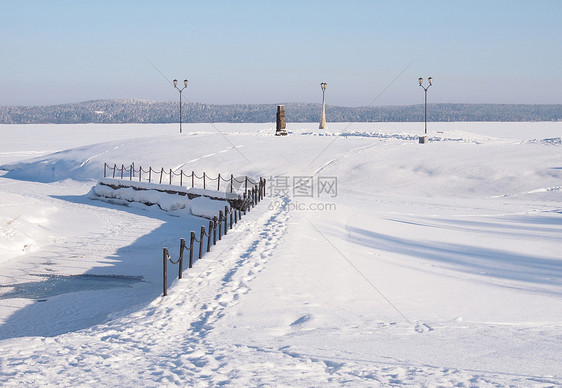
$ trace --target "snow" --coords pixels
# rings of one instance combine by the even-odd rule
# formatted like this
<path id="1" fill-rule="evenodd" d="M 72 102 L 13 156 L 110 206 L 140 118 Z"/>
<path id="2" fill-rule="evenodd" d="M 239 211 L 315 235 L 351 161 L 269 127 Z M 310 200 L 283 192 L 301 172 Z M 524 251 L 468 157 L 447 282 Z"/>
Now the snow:
<path id="1" fill-rule="evenodd" d="M 205 197 L 199 197 L 195 198 L 191 201 L 191 211 L 193 215 L 210 219 L 217 217 L 220 211 L 225 212 L 225 208 L 231 209 L 228 202 L 215 200 Z"/>
<path id="2" fill-rule="evenodd" d="M 124 179 L 101 178 L 89 194 L 89 198 L 127 206 L 135 203 L 139 203 L 151 206 L 156 205 L 161 209 L 167 212 L 172 212 L 183 209 L 190 210 L 193 215 L 212 219 L 227 207 L 230 208 L 229 202 L 220 199 L 236 199 L 239 195 L 232 193 L 220 192 L 213 190 L 193 188 L 188 188 L 181 186 L 177 186 L 133 181 Z"/>
<path id="3" fill-rule="evenodd" d="M 562 205 L 562 123 L 539 123 L 430 123 L 428 144 L 417 144 L 424 123 L 329 123 L 329 130 L 319 131 L 316 123 L 287 124 L 288 137 L 274 137 L 274 124 L 186 124 L 181 136 L 176 125 L 0 125 L 0 304 L 0 385 L 5 386 L 175 386 L 389 386 L 556 386 L 562 384 Z M 176 259 L 180 240 L 209 222 L 202 217 L 224 209 L 225 201 L 162 193 L 168 186 L 135 182 L 137 189 L 103 186 L 103 163 L 217 175 L 267 178 L 267 196 L 178 280 L 176 266 L 169 265 L 169 296 L 162 297 L 162 247 L 167 247 Z M 211 192 L 214 198 L 229 198 L 228 187 Z M 200 194 L 202 190 L 172 186 L 177 190 Z"/>

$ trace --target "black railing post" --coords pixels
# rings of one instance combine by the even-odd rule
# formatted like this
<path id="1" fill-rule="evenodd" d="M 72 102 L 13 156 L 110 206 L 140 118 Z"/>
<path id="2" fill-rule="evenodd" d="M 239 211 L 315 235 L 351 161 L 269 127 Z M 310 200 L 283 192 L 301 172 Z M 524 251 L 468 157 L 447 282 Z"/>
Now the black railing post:
<path id="1" fill-rule="evenodd" d="M 168 252 L 167 248 L 163 248 L 163 296 L 166 296 L 167 294 L 167 266 Z"/>
<path id="2" fill-rule="evenodd" d="M 190 238 L 190 249 L 189 260 L 189 268 L 192 268 L 193 262 L 193 252 L 195 237 L 195 232 L 191 231 Z"/>
<path id="3" fill-rule="evenodd" d="M 194 182 L 195 174 L 193 170 L 192 172 L 192 176 L 191 174 L 192 182 L 192 188 L 194 188 Z"/>
<path id="4" fill-rule="evenodd" d="M 182 279 L 183 267 L 183 253 L 185 246 L 185 241 L 182 237 L 182 239 L 180 239 L 180 254 L 178 262 L 179 266 L 178 271 L 178 278 L 181 279 Z"/>
<path id="5" fill-rule="evenodd" d="M 219 172 L 217 180 L 217 191 L 220 191 L 220 184 L 221 176 Z"/>
<path id="6" fill-rule="evenodd" d="M 222 236 L 222 230 L 223 214 L 222 209 L 220 212 L 219 210 L 218 228 L 218 237 L 219 241 L 221 240 Z"/>
<path id="7" fill-rule="evenodd" d="M 216 215 L 213 219 L 213 245 L 216 245 L 217 239 L 217 219 Z"/>
<path id="8" fill-rule="evenodd" d="M 229 218 L 230 228 L 228 229 L 232 229 L 233 225 L 233 210 L 231 206 L 229 210 L 229 207 L 227 206 L 225 206 L 225 211 L 229 211 Z"/>
<path id="9" fill-rule="evenodd" d="M 199 245 L 199 260 L 203 259 L 202 258 L 203 250 L 203 245 L 205 233 L 205 227 L 203 226 L 201 226 L 200 238 Z"/>
<path id="10" fill-rule="evenodd" d="M 203 189 L 206 189 L 206 174 L 207 173 L 203 172 Z"/>
<path id="11" fill-rule="evenodd" d="M 251 211 L 252 207 L 253 197 L 253 193 L 251 188 L 248 193 L 248 211 Z"/>
<path id="12" fill-rule="evenodd" d="M 211 219 L 209 222 L 208 238 L 207 251 L 208 252 L 210 252 L 211 242 L 211 232 L 213 229 L 213 222 Z"/>

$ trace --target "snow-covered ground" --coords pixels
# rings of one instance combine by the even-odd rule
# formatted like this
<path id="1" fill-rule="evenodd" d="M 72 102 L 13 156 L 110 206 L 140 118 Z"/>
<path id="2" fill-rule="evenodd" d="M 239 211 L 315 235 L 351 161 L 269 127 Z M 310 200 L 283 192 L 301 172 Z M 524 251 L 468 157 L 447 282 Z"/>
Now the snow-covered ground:
<path id="1" fill-rule="evenodd" d="M 4 386 L 219 386 L 373 386 L 384 385 L 445 386 L 560 386 L 562 377 L 562 123 L 429 123 L 430 144 L 416 142 L 424 123 L 331 123 L 325 132 L 315 124 L 288 124 L 289 137 L 274 137 L 274 124 L 186 124 L 181 136 L 176 125 L 2 125 L 0 131 L 0 245 L 0 384 Z M 180 280 L 170 279 L 169 295 L 162 298 L 162 247 L 177 257 L 180 239 L 209 221 L 192 216 L 189 205 L 160 207 L 131 203 L 126 206 L 98 200 L 91 191 L 103 174 L 104 162 L 167 169 L 268 178 L 267 197 Z"/>

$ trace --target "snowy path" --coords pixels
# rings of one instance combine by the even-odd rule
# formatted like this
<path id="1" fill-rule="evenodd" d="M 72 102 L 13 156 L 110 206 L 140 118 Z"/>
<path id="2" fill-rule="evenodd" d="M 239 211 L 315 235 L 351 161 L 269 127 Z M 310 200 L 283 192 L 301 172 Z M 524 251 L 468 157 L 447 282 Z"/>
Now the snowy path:
<path id="1" fill-rule="evenodd" d="M 172 289 L 168 297 L 158 299 L 141 311 L 89 329 L 53 338 L 34 337 L 3 341 L 0 349 L 2 356 L 2 381 L 3 386 L 33 385 L 37 381 L 48 381 L 52 384 L 65 386 L 88 385 L 112 385 L 117 379 L 121 385 L 161 386 L 167 384 L 197 386 L 215 386 L 225 384 L 241 386 L 254 386 L 262 384 L 332 386 L 371 386 L 375 384 L 414 384 L 421 379 L 428 385 L 454 385 L 469 381 L 473 384 L 499 386 L 504 384 L 525 385 L 533 383 L 550 384 L 550 379 L 517 374 L 496 374 L 484 371 L 468 370 L 417 364 L 398 359 L 371 355 L 363 360 L 357 354 L 343 353 L 339 355 L 320 349 L 314 354 L 308 353 L 298 339 L 299 333 L 311 330 L 323 331 L 327 339 L 341 328 L 320 328 L 310 327 L 315 315 L 304 314 L 289 324 L 284 332 L 278 332 L 275 337 L 298 338 L 290 345 L 269 340 L 260 344 L 256 340 L 224 338 L 224 323 L 230 325 L 231 310 L 254 288 L 254 280 L 284 241 L 291 218 L 286 206 L 273 213 L 257 209 L 223 239 L 213 252 L 195 265 Z M 407 336 L 414 328 L 405 322 L 378 323 L 374 331 L 396 330 Z M 347 333 L 348 340 L 353 342 L 356 334 L 352 330 Z M 445 328 L 425 326 L 433 330 L 441 330 Z M 451 328 L 459 324 L 452 322 Z"/>
<path id="2" fill-rule="evenodd" d="M 231 356 L 231 348 L 218 348 L 206 338 L 226 309 L 237 303 L 238 299 L 250 289 L 252 280 L 262 269 L 287 228 L 288 214 L 280 211 L 273 215 L 256 208 L 207 255 L 174 286 L 166 298 L 157 298 L 150 306 L 139 312 L 87 330 L 53 338 L 25 338 L 26 345 L 23 350 L 17 345 L 12 348 L 10 340 L 3 341 L 0 350 L 2 354 L 2 371 L 12 371 L 2 374 L 3 386 L 31 385 L 35 381 L 48 381 L 57 385 L 79 385 L 96 383 L 109 386 L 117 378 L 123 385 L 159 385 L 169 383 L 193 385 L 210 374 L 216 375 L 216 385 L 231 373 L 223 360 Z M 42 362 L 45 358 L 57 359 L 57 363 L 47 368 L 41 368 Z M 130 367 L 139 370 L 134 379 L 130 380 Z M 86 361 L 87 369 L 83 369 L 81 361 Z M 18 345 L 20 339 L 12 342 Z M 139 326 L 147 329 L 136 330 Z"/>

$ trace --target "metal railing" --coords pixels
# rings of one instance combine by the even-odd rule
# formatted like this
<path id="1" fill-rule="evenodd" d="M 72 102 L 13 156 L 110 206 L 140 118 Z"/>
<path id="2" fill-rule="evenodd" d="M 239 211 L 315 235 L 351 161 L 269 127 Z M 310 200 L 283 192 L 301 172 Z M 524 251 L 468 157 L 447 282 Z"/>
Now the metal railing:
<path id="1" fill-rule="evenodd" d="M 178 171 L 171 169 L 154 169 L 151 167 L 145 169 L 140 165 L 137 169 L 134 163 L 127 165 L 122 164 L 120 167 L 116 164 L 112 166 L 104 162 L 104 178 L 111 177 L 113 178 L 133 180 L 143 182 L 174 185 L 195 188 L 197 183 L 202 189 L 208 189 L 221 191 L 221 182 L 228 184 L 227 191 L 234 192 L 234 187 L 238 184 L 240 188 L 244 187 L 244 192 L 247 192 L 249 188 L 258 184 L 259 182 L 251 179 L 246 176 L 241 179 L 235 178 L 232 174 L 226 178 L 219 173 L 214 179 L 204 172 L 199 176 L 193 171 L 188 174 L 182 170 Z M 215 185 L 212 184 L 216 181 Z"/>
<path id="2" fill-rule="evenodd" d="M 260 179 L 259 183 L 255 185 L 248 190 L 248 194 L 244 193 L 244 199 L 238 206 L 234 207 L 225 206 L 224 212 L 221 210 L 218 215 L 209 220 L 208 230 L 202 225 L 199 234 L 199 238 L 197 238 L 195 230 L 190 232 L 189 241 L 189 245 L 186 244 L 185 239 L 180 239 L 180 245 L 179 256 L 177 260 L 173 260 L 170 255 L 167 247 L 163 247 L 163 296 L 167 296 L 167 290 L 168 276 L 167 267 L 168 261 L 172 264 L 179 264 L 178 271 L 178 278 L 182 280 L 184 256 L 184 252 L 187 250 L 189 255 L 188 268 L 192 268 L 194 261 L 194 255 L 197 254 L 197 259 L 202 260 L 204 253 L 203 251 L 210 252 L 211 248 L 237 224 L 243 216 L 258 204 L 265 196 L 265 180 Z"/>

